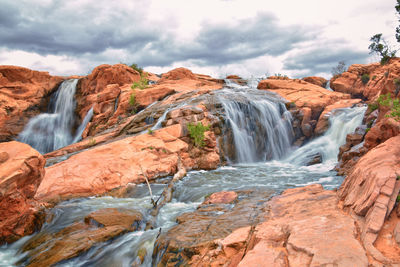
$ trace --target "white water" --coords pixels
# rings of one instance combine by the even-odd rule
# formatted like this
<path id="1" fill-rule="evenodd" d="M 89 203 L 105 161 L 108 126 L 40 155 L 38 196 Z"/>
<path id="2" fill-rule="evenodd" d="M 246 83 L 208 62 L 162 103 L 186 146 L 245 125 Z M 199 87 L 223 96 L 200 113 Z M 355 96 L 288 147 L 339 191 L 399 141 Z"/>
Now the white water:
<path id="1" fill-rule="evenodd" d="M 139 249 L 144 247 L 147 251 L 147 256 L 142 266 L 154 266 L 158 263 L 152 262 L 153 245 L 160 228 L 164 232 L 175 224 L 176 217 L 184 212 L 194 211 L 207 194 L 224 190 L 243 190 L 252 189 L 268 191 L 273 190 L 278 193 L 285 189 L 317 183 L 321 183 L 326 189 L 333 189 L 339 186 L 343 179 L 332 170 L 332 162 L 336 162 L 336 156 L 340 145 L 344 142 L 346 134 L 353 131 L 361 122 L 365 108 L 345 109 L 333 112 L 330 120 L 332 125 L 325 135 L 294 151 L 292 155 L 286 159 L 279 159 L 290 151 L 290 137 L 291 133 L 288 129 L 290 124 L 290 119 L 285 110 L 274 95 L 259 91 L 255 92 L 255 97 L 250 100 L 241 87 L 228 91 L 222 90 L 220 95 L 226 112 L 230 110 L 233 114 L 227 116 L 237 127 L 235 135 L 248 136 L 243 143 L 239 143 L 241 157 L 238 164 L 227 166 L 211 171 L 190 171 L 187 176 L 176 184 L 172 202 L 163 207 L 158 215 L 154 230 L 145 231 L 143 227 L 138 231 L 125 234 L 111 241 L 98 244 L 86 253 L 62 263 L 56 266 L 104 266 L 129 267 L 135 260 Z M 89 213 L 102 208 L 132 208 L 142 212 L 147 219 L 147 211 L 151 208 L 150 199 L 146 185 L 137 185 L 127 198 L 97 197 L 72 200 L 60 203 L 50 211 L 55 217 L 41 228 L 41 232 L 56 232 L 77 221 L 82 220 Z M 253 113 L 253 119 L 260 119 L 259 130 L 267 135 L 266 139 L 277 138 L 270 148 L 276 151 L 269 153 L 276 156 L 276 160 L 266 162 L 262 160 L 266 155 L 259 157 L 245 147 L 254 145 L 254 128 L 248 126 L 256 123 L 248 119 Z M 30 237 L 26 237 L 13 245 L 0 247 L 0 266 L 15 266 L 16 262 L 24 256 L 18 251 Z M 316 153 L 322 153 L 323 163 L 310 166 L 302 166 L 310 156 Z M 166 184 L 151 184 L 154 196 L 160 195 Z M 280 127 L 268 122 L 273 119 Z M 237 107 L 237 113 L 243 113 L 249 116 L 234 114 Z M 249 163 L 249 159 L 263 162 Z M 265 151 L 267 145 L 260 150 Z M 262 113 L 273 114 L 268 116 Z"/>
<path id="2" fill-rule="evenodd" d="M 274 94 L 258 90 L 249 86 L 241 86 L 231 82 L 227 82 L 231 89 L 220 90 L 217 94 L 225 112 L 227 126 L 232 129 L 234 145 L 236 155 L 232 158 L 228 158 L 229 162 L 243 163 L 260 162 L 273 159 L 279 159 L 285 156 L 291 147 L 292 135 L 291 114 L 287 111 L 282 99 Z M 230 142 L 230 140 L 225 140 L 225 142 Z"/>
<path id="3" fill-rule="evenodd" d="M 339 151 L 339 147 L 345 143 L 347 134 L 355 131 L 355 130 L 362 122 L 363 117 L 367 107 L 356 107 L 352 108 L 339 109 L 332 111 L 332 115 L 329 117 L 330 127 L 324 135 L 299 148 L 292 153 L 284 160 L 287 162 L 298 165 L 305 165 L 312 160 L 314 156 L 318 155 L 322 156 L 322 162 L 333 167 L 337 160 L 337 156 Z"/>
<path id="4" fill-rule="evenodd" d="M 74 135 L 72 131 L 76 122 L 75 110 L 76 106 L 76 102 L 74 98 L 78 79 L 70 79 L 72 80 L 67 80 L 62 83 L 55 95 L 54 109 L 54 113 L 43 113 L 31 119 L 19 135 L 17 140 L 28 144 L 43 154 L 48 152 L 53 151 L 78 141 L 81 139 L 81 135 L 93 114 L 93 109 L 91 108 Z"/>

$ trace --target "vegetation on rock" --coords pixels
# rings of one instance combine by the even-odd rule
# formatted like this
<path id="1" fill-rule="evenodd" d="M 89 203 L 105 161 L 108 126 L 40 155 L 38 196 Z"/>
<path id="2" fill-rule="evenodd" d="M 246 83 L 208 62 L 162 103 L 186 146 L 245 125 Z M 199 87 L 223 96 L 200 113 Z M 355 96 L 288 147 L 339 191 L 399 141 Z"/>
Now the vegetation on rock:
<path id="1" fill-rule="evenodd" d="M 332 68 L 331 72 L 333 77 L 336 77 L 346 71 L 346 65 L 345 61 L 339 61 L 337 66 L 333 68 Z"/>
<path id="2" fill-rule="evenodd" d="M 193 141 L 195 146 L 198 147 L 203 147 L 205 144 L 204 139 L 205 141 L 205 137 L 204 133 L 210 128 L 209 125 L 204 125 L 200 122 L 196 123 L 198 124 L 188 123 L 187 127 L 189 131 L 189 134 Z"/>
<path id="3" fill-rule="evenodd" d="M 390 117 L 391 117 L 395 119 L 396 121 L 400 121 L 400 102 L 398 98 L 392 98 L 390 93 L 382 95 L 378 98 L 378 103 L 383 106 L 389 107 L 391 108 L 390 113 L 385 116 Z"/>
<path id="4" fill-rule="evenodd" d="M 369 74 L 363 74 L 361 77 L 361 82 L 362 80 L 363 84 L 367 84 L 369 82 L 370 78 Z"/>

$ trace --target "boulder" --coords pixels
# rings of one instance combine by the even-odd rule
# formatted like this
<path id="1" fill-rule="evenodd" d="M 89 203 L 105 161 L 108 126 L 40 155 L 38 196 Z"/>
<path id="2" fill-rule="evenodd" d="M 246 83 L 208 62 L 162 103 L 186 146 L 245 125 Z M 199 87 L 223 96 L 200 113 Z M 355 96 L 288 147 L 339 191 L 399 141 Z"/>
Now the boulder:
<path id="1" fill-rule="evenodd" d="M 45 160 L 41 154 L 28 145 L 14 141 L 10 142 L 0 143 L 0 215 L 0 244 L 4 242 L 12 242 L 24 236 L 29 235 L 41 227 L 44 219 L 44 213 L 39 203 L 35 201 L 34 196 L 43 178 L 45 172 L 44 170 Z"/>
<path id="2" fill-rule="evenodd" d="M 270 78 L 260 82 L 257 88 L 261 90 L 266 90 L 270 91 L 275 92 L 287 100 L 294 103 L 298 108 L 306 108 L 306 107 L 311 109 L 311 120 L 317 120 L 325 107 L 343 99 L 349 99 L 351 95 L 330 91 L 325 89 L 319 86 L 302 80 L 282 79 L 270 79 Z"/>
<path id="3" fill-rule="evenodd" d="M 400 164 L 399 160 L 400 154 L 400 136 L 396 136 L 377 146 L 365 154 L 355 165 L 339 189 L 338 194 L 341 201 L 340 205 L 345 209 L 356 215 L 361 227 L 361 239 L 366 249 L 372 254 L 375 259 L 380 260 L 385 258 L 372 246 L 382 228 L 385 220 L 389 215 L 393 209 L 400 190 Z"/>
<path id="4" fill-rule="evenodd" d="M 328 82 L 325 78 L 321 77 L 313 76 L 309 76 L 311 77 L 306 77 L 301 80 L 303 80 L 309 83 L 311 83 L 317 85 L 321 87 L 326 88 L 326 86 Z"/>
<path id="5" fill-rule="evenodd" d="M 106 208 L 91 213 L 85 217 L 84 221 L 78 221 L 67 227 L 55 233 L 41 233 L 35 236 L 24 244 L 23 250 L 28 252 L 30 257 L 29 262 L 26 266 L 32 267 L 47 266 L 51 266 L 62 261 L 67 260 L 87 251 L 98 243 L 107 241 L 124 233 L 137 230 L 143 216 L 140 212 L 133 210 L 110 208 Z"/>
<path id="6" fill-rule="evenodd" d="M 365 137 L 365 145 L 364 145 L 367 149 L 371 149 L 391 138 L 400 134 L 400 122 L 395 120 L 394 118 L 386 118 L 384 117 L 375 124 L 368 132 Z"/>
<path id="7" fill-rule="evenodd" d="M 0 66 L 0 142 L 9 141 L 13 140 L 23 129 L 30 118 L 35 116 L 47 109 L 47 105 L 51 94 L 65 78 L 64 77 L 52 76 L 47 72 L 40 72 L 21 67 L 13 66 Z"/>

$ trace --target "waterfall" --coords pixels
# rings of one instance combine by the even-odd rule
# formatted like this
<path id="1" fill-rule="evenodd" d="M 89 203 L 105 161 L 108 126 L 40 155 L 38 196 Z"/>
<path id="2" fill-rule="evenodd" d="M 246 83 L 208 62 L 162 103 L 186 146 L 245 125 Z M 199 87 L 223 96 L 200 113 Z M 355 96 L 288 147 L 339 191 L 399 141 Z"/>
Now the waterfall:
<path id="1" fill-rule="evenodd" d="M 230 162 L 243 163 L 257 162 L 275 159 L 279 159 L 286 155 L 291 146 L 292 136 L 291 114 L 287 111 L 282 99 L 279 98 L 276 94 L 259 90 L 252 88 L 235 85 L 216 93 L 219 99 L 225 112 L 225 125 L 224 142 L 223 146 L 225 155 Z"/>
<path id="2" fill-rule="evenodd" d="M 292 153 L 285 161 L 291 163 L 298 165 L 306 165 L 316 156 L 321 156 L 324 163 L 336 163 L 340 146 L 345 143 L 347 134 L 352 133 L 362 122 L 366 108 L 367 107 L 355 107 L 353 108 L 345 108 L 332 111 L 332 115 L 329 117 L 330 127 L 326 133 L 322 136 L 299 148 Z"/>
<path id="3" fill-rule="evenodd" d="M 92 109 L 89 111 L 84 120 L 74 135 L 73 132 L 76 122 L 75 110 L 76 104 L 74 97 L 78 80 L 79 79 L 71 79 L 63 82 L 50 101 L 49 108 L 49 113 L 44 113 L 30 119 L 30 120 L 18 137 L 17 140 L 30 145 L 41 153 L 44 154 L 58 149 L 80 140 L 80 137 L 86 125 L 90 120 L 93 113 Z"/>

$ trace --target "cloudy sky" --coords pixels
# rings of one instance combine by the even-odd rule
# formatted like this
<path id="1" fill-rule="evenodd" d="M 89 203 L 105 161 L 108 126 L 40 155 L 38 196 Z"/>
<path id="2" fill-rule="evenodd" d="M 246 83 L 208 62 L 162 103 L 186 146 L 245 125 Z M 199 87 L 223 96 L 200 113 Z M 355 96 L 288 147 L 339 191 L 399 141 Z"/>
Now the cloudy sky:
<path id="1" fill-rule="evenodd" d="M 395 28 L 398 23 L 394 7 L 396 0 L 337 0 L 333 1 L 313 0 L 296 1 L 292 0 L 261 1 L 253 0 L 134 0 L 0 0 L 0 65 L 18 65 L 37 70 L 44 70 L 56 75 L 88 74 L 96 66 L 101 64 L 136 63 L 148 71 L 162 73 L 177 67 L 187 67 L 195 72 L 209 74 L 215 77 L 223 77 L 230 74 L 238 74 L 245 77 L 271 75 L 279 73 L 293 77 L 302 77 L 310 75 L 318 75 L 330 78 L 331 69 L 342 59 L 348 64 L 379 61 L 377 57 L 368 54 L 369 37 L 381 32 L 391 44 L 396 45 L 394 38 Z"/>

